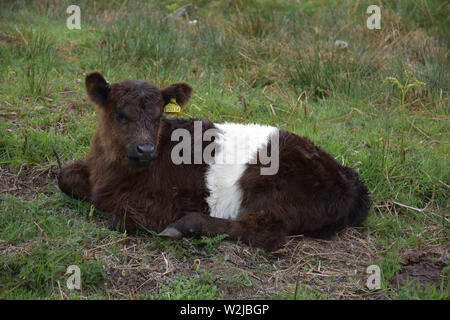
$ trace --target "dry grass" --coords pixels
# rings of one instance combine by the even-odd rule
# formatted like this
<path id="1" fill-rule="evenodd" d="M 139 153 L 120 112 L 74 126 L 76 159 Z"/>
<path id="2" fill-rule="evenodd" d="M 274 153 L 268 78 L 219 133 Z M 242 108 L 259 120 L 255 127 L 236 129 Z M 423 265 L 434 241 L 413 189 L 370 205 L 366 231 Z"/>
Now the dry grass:
<path id="1" fill-rule="evenodd" d="M 34 170 L 28 174 L 23 174 L 20 169 L 19 174 L 14 174 L 6 167 L 0 167 L 0 194 L 10 194 L 15 195 L 27 200 L 31 200 L 36 194 L 42 193 L 46 193 L 48 187 L 48 183 L 51 178 L 55 176 L 54 173 L 48 170 L 42 170 L 40 171 Z M 56 186 L 52 184 L 52 192 L 56 191 Z"/>
<path id="2" fill-rule="evenodd" d="M 224 292 L 224 299 L 250 299 L 265 296 L 292 295 L 297 284 L 310 288 L 320 288 L 321 292 L 331 298 L 342 299 L 381 298 L 381 292 L 370 292 L 365 286 L 368 276 L 365 271 L 370 262 L 378 258 L 377 249 L 373 239 L 353 229 L 348 229 L 337 235 L 334 239 L 328 240 L 307 239 L 300 236 L 291 237 L 286 245 L 276 252 L 261 254 L 261 251 L 242 244 L 223 242 L 216 248 L 217 254 L 209 254 L 195 246 L 186 238 L 178 243 L 185 250 L 192 252 L 192 256 L 178 255 L 171 250 L 158 248 L 149 251 L 149 243 L 155 241 L 147 238 L 128 238 L 120 241 L 121 249 L 120 256 L 109 254 L 102 250 L 117 243 L 108 243 L 92 249 L 108 261 L 106 269 L 108 274 L 108 289 L 112 298 L 134 298 L 139 299 L 142 295 L 159 293 L 160 284 L 179 275 L 194 276 L 197 272 L 195 260 L 199 259 L 201 269 L 210 271 L 216 277 L 215 284 L 220 292 Z M 236 285 L 242 276 L 252 279 L 240 288 Z"/>

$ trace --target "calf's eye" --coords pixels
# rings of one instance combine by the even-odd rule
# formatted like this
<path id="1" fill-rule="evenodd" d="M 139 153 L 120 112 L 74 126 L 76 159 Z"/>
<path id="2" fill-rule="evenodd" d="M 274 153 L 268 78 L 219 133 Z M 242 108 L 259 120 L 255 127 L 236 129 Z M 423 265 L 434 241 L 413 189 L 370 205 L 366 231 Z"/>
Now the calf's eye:
<path id="1" fill-rule="evenodd" d="M 115 110 L 114 115 L 117 122 L 123 124 L 127 124 L 128 120 L 125 114 L 120 110 L 116 107 Z"/>

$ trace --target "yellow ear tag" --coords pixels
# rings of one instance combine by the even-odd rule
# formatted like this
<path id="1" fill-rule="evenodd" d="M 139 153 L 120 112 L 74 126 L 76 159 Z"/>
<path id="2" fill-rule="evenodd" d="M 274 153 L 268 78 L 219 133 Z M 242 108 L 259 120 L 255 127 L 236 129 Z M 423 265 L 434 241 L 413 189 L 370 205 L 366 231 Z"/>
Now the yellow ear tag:
<path id="1" fill-rule="evenodd" d="M 175 98 L 171 98 L 169 103 L 166 106 L 165 104 L 164 111 L 166 113 L 181 113 L 181 106 L 177 103 Z"/>

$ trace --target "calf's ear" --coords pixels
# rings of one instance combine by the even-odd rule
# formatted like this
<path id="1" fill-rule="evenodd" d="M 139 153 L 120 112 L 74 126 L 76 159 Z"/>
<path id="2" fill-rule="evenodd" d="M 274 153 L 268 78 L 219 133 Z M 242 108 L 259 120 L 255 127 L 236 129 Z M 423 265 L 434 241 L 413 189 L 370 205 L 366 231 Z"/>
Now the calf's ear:
<path id="1" fill-rule="evenodd" d="M 91 72 L 87 74 L 85 80 L 85 84 L 88 96 L 90 100 L 99 106 L 104 106 L 110 91 L 110 86 L 101 73 L 94 71 L 96 72 Z"/>
<path id="2" fill-rule="evenodd" d="M 182 107 L 189 101 L 193 89 L 192 88 L 188 83 L 184 82 L 177 82 L 165 88 L 161 89 L 162 95 L 164 100 L 164 104 L 165 104 L 169 103 L 172 98 L 175 98 L 177 103 Z"/>

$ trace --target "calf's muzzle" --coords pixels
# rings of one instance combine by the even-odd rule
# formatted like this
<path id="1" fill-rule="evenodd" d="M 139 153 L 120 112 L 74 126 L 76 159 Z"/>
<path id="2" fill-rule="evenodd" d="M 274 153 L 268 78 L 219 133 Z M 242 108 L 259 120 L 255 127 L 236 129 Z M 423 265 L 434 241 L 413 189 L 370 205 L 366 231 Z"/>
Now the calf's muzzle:
<path id="1" fill-rule="evenodd" d="M 128 158 L 133 165 L 140 166 L 145 166 L 149 164 L 153 160 L 157 158 L 158 154 L 157 149 L 153 143 L 132 143 L 129 147 L 127 153 Z"/>

